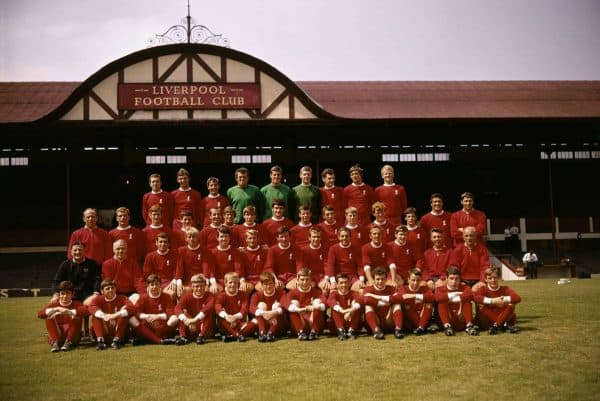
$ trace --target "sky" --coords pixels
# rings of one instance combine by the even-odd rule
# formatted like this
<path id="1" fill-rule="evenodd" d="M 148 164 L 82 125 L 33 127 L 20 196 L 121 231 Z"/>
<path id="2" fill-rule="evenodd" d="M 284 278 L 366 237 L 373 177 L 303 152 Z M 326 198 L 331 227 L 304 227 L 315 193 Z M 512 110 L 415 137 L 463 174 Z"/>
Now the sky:
<path id="1" fill-rule="evenodd" d="M 387 80 L 412 81 L 501 80 L 600 80 L 600 0 L 286 0 L 234 0 L 212 1 L 190 0 L 191 14 L 195 21 L 228 38 L 232 48 L 254 56 L 268 63 L 295 81 L 374 81 Z M 187 13 L 187 0 L 2 0 L 0 6 L 0 81 L 82 81 L 110 62 L 146 47 L 149 39 L 180 23 Z"/>

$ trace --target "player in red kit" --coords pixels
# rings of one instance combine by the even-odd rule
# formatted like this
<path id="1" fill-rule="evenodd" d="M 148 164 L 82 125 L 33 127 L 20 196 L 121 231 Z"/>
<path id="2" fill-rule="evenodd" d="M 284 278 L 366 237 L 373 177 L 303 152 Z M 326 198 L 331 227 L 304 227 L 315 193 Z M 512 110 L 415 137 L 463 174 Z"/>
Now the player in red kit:
<path id="1" fill-rule="evenodd" d="M 344 196 L 346 203 L 346 208 L 351 207 L 355 207 L 358 213 L 358 223 L 365 226 L 370 223 L 371 209 L 372 204 L 376 201 L 375 193 L 372 187 L 363 181 L 363 170 L 357 163 L 349 169 L 350 178 L 352 183 L 344 188 Z"/>
<path id="2" fill-rule="evenodd" d="M 446 272 L 450 262 L 451 249 L 445 246 L 444 235 L 441 229 L 437 228 L 433 228 L 430 235 L 432 247 L 428 248 L 424 253 L 422 269 L 423 275 L 423 279 L 427 281 L 428 285 L 432 291 L 437 287 L 441 286 L 445 284 Z"/>
<path id="3" fill-rule="evenodd" d="M 212 337 L 214 333 L 215 316 L 214 309 L 214 297 L 211 293 L 207 291 L 208 282 L 205 276 L 201 274 L 196 274 L 190 279 L 192 291 L 184 294 L 175 308 L 175 313 L 178 317 L 180 323 L 178 328 L 180 336 L 176 340 L 176 345 L 186 345 L 190 339 L 200 345 L 204 344 L 208 338 Z"/>
<path id="4" fill-rule="evenodd" d="M 334 170 L 330 168 L 327 168 L 322 171 L 321 176 L 324 185 L 320 187 L 321 199 L 321 207 L 323 211 L 326 206 L 332 207 L 335 212 L 335 220 L 341 223 L 344 219 L 343 210 L 344 212 L 346 203 L 344 197 L 344 188 L 335 185 L 335 174 Z M 324 216 L 322 216 L 322 217 L 324 221 Z"/>
<path id="5" fill-rule="evenodd" d="M 472 306 L 473 294 L 469 286 L 461 282 L 460 268 L 454 266 L 450 266 L 447 271 L 447 276 L 446 285 L 436 288 L 435 293 L 435 299 L 438 305 L 439 316 L 445 332 L 446 336 L 453 336 L 455 329 L 460 330 L 464 330 L 470 335 L 478 335 L 477 327 L 473 323 L 473 311 Z"/>
<path id="6" fill-rule="evenodd" d="M 345 227 L 341 227 L 338 232 L 338 236 L 339 242 L 329 248 L 325 273 L 329 277 L 331 284 L 331 288 L 335 288 L 335 278 L 338 273 L 346 273 L 352 286 L 352 291 L 360 291 L 364 286 L 365 281 L 364 272 L 362 268 L 362 261 L 361 250 L 359 246 L 352 243 L 350 230 Z"/>
<path id="7" fill-rule="evenodd" d="M 460 197 L 463 208 L 460 210 L 453 213 L 451 217 L 450 224 L 451 235 L 455 246 L 463 242 L 463 232 L 466 227 L 474 227 L 477 237 L 477 241 L 482 244 L 484 244 L 484 237 L 486 233 L 486 223 L 487 217 L 483 212 L 474 208 L 474 197 L 472 193 L 468 192 L 464 192 Z"/>
<path id="8" fill-rule="evenodd" d="M 443 197 L 440 193 L 435 193 L 430 196 L 431 211 L 421 217 L 419 224 L 425 231 L 427 233 L 431 233 L 431 230 L 435 228 L 440 230 L 444 235 L 444 243 L 448 249 L 454 248 L 450 228 L 450 222 L 452 213 L 443 210 L 444 204 Z M 429 248 L 433 245 L 431 241 L 429 241 L 428 246 Z"/>
<path id="9" fill-rule="evenodd" d="M 175 241 L 173 241 L 173 233 L 171 229 L 170 225 L 168 226 L 162 223 L 162 208 L 158 205 L 154 205 L 150 207 L 149 216 L 151 221 L 142 231 L 144 235 L 145 241 L 145 250 L 147 254 L 156 250 L 156 239 L 160 233 L 164 233 L 168 236 L 170 243 L 172 240 L 175 245 Z"/>
<path id="10" fill-rule="evenodd" d="M 165 227 L 171 228 L 174 216 L 174 212 L 175 204 L 172 195 L 168 192 L 162 190 L 162 186 L 161 175 L 154 173 L 149 178 L 149 183 L 151 191 L 145 194 L 144 195 L 142 201 L 142 216 L 146 224 L 149 225 L 152 223 L 149 216 L 150 208 L 155 205 L 159 205 L 162 211 L 161 222 Z"/>
<path id="11" fill-rule="evenodd" d="M 162 233 L 156 237 L 157 250 L 147 254 L 143 267 L 143 277 L 146 278 L 152 274 L 157 274 L 161 279 L 161 285 L 164 291 L 173 297 L 181 295 L 183 289 L 181 280 L 177 280 L 175 276 L 179 257 L 177 250 L 171 249 L 168 234 Z"/>
<path id="12" fill-rule="evenodd" d="M 111 348 L 118 349 L 123 345 L 129 327 L 128 318 L 135 314 L 135 308 L 126 296 L 117 294 L 114 282 L 110 280 L 104 280 L 101 284 L 101 294 L 94 297 L 89 307 L 89 312 L 92 317 L 92 324 L 97 337 L 96 350 L 103 350 L 107 347 L 106 343 L 111 341 Z"/>
<path id="13" fill-rule="evenodd" d="M 272 246 L 268 249 L 267 258 L 265 265 L 265 271 L 273 272 L 277 278 L 277 288 L 286 288 L 289 290 L 296 288 L 296 275 L 302 259 L 301 251 L 291 243 L 289 228 L 282 226 L 277 230 L 277 244 Z"/>
<path id="14" fill-rule="evenodd" d="M 298 271 L 297 282 L 297 287 L 288 293 L 284 305 L 288 311 L 291 325 L 293 330 L 297 334 L 300 341 L 310 341 L 318 339 L 319 335 L 323 329 L 324 325 L 324 314 L 326 307 L 326 300 L 323 296 L 321 290 L 312 286 L 312 278 L 310 270 L 303 268 Z"/>
<path id="15" fill-rule="evenodd" d="M 403 338 L 402 328 L 403 322 L 403 315 L 400 303 L 392 303 L 390 297 L 397 291 L 395 286 L 386 285 L 387 279 L 387 273 L 385 269 L 378 267 L 373 270 L 373 285 L 365 288 L 362 297 L 365 308 L 365 320 L 375 339 L 382 340 L 385 338 L 385 333 L 393 330 L 395 338 L 399 339 Z"/>
<path id="16" fill-rule="evenodd" d="M 491 267 L 485 270 L 485 285 L 480 287 L 474 294 L 474 299 L 478 306 L 478 317 L 480 325 L 483 329 L 487 329 L 490 335 L 496 335 L 500 330 L 507 331 L 512 334 L 517 333 L 519 329 L 515 326 L 516 318 L 515 310 L 516 304 L 521 303 L 521 297 L 513 290 L 507 286 L 503 286 L 499 284 L 499 268 Z"/>
<path id="17" fill-rule="evenodd" d="M 233 272 L 225 273 L 224 282 L 224 291 L 219 293 L 216 297 L 215 302 L 215 312 L 217 316 L 217 325 L 222 336 L 222 340 L 226 342 L 232 339 L 240 342 L 244 342 L 248 336 L 255 332 L 257 326 L 252 322 L 247 321 L 249 306 L 248 292 L 240 291 L 240 279 L 237 273 Z"/>
<path id="18" fill-rule="evenodd" d="M 48 335 L 48 341 L 51 346 L 51 352 L 66 351 L 72 350 L 78 343 L 81 335 L 82 319 L 88 315 L 88 309 L 79 301 L 73 300 L 73 284 L 69 281 L 63 281 L 58 286 L 58 297 L 50 301 L 46 307 L 38 312 L 38 318 L 45 319 L 45 324 Z"/>
<path id="19" fill-rule="evenodd" d="M 257 326 L 259 331 L 258 342 L 271 342 L 275 341 L 276 336 L 281 335 L 286 329 L 286 320 L 283 312 L 282 303 L 285 293 L 282 289 L 276 289 L 275 276 L 270 272 L 262 272 L 260 276 L 261 289 L 252 295 L 250 303 L 250 313 L 256 317 L 252 320 Z"/>
<path id="20" fill-rule="evenodd" d="M 255 229 L 250 229 L 245 232 L 245 241 L 246 245 L 244 248 L 240 248 L 240 252 L 246 257 L 246 282 L 252 285 L 256 291 L 262 291 L 260 276 L 263 272 L 267 257 L 268 250 L 264 246 L 260 246 L 258 242 L 259 234 Z"/>
<path id="21" fill-rule="evenodd" d="M 214 270 L 214 266 L 215 262 L 211 253 L 199 245 L 199 231 L 193 227 L 188 229 L 186 239 L 187 245 L 183 246 L 178 249 L 179 257 L 175 275 L 176 279 L 181 279 L 183 286 L 183 291 L 191 291 L 191 278 L 198 274 L 205 274 L 210 271 Z"/>
<path id="22" fill-rule="evenodd" d="M 127 241 L 127 257 L 133 259 L 138 263 L 142 263 L 146 254 L 145 247 L 145 237 L 141 230 L 130 225 L 130 212 L 128 208 L 124 207 L 118 207 L 115 213 L 117 223 L 117 227 L 108 232 L 113 244 L 116 241 L 121 239 Z"/>
<path id="23" fill-rule="evenodd" d="M 476 231 L 475 227 L 465 227 L 463 234 L 464 242 L 456 246 L 452 251 L 450 257 L 450 265 L 460 267 L 462 281 L 472 287 L 475 292 L 479 287 L 483 285 L 484 277 L 484 271 L 490 266 L 488 250 L 483 244 L 478 243 Z"/>
<path id="24" fill-rule="evenodd" d="M 191 212 L 192 216 L 192 226 L 196 227 L 201 226 L 204 219 L 203 213 L 204 214 L 202 198 L 200 192 L 191 188 L 190 185 L 190 173 L 185 169 L 181 168 L 177 173 L 177 181 L 181 187 L 171 192 L 174 203 L 174 209 L 172 226 L 174 233 L 181 228 L 181 223 L 179 219 L 182 211 L 186 210 Z"/>
<path id="25" fill-rule="evenodd" d="M 336 276 L 337 289 L 330 292 L 327 302 L 327 306 L 331 308 L 330 332 L 337 332 L 338 339 L 343 340 L 348 339 L 355 340 L 360 329 L 362 307 L 360 301 L 360 297 L 357 293 L 350 290 L 350 282 L 348 277 L 345 273 L 341 273 Z"/>
<path id="26" fill-rule="evenodd" d="M 321 230 L 316 226 L 310 227 L 309 236 L 309 243 L 302 248 L 301 251 L 302 257 L 301 266 L 311 270 L 314 282 L 323 292 L 326 296 L 328 294 L 331 287 L 331 283 L 328 276 L 325 273 L 325 267 L 329 250 L 322 244 L 322 235 Z"/>
<path id="27" fill-rule="evenodd" d="M 167 345 L 176 343 L 173 338 L 179 321 L 174 314 L 174 304 L 172 298 L 167 294 L 162 292 L 160 280 L 160 276 L 152 274 L 147 279 L 147 291 L 143 293 L 138 301 L 135 305 L 136 315 L 130 317 L 129 322 L 135 335 L 133 344 L 138 345 L 144 342 Z"/>
<path id="28" fill-rule="evenodd" d="M 421 271 L 417 268 L 411 270 L 406 285 L 401 287 L 399 291 L 390 298 L 390 303 L 401 303 L 403 314 L 403 328 L 410 329 L 414 329 L 413 334 L 419 336 L 427 333 L 427 329 L 432 315 L 433 305 L 435 299 L 433 293 L 423 281 Z"/>
<path id="29" fill-rule="evenodd" d="M 404 186 L 394 183 L 394 170 L 392 166 L 388 165 L 384 165 L 381 169 L 381 176 L 383 180 L 383 184 L 375 188 L 374 192 L 377 200 L 385 204 L 386 215 L 385 216 L 394 227 L 403 223 L 401 219 L 403 213 L 407 206 L 407 196 Z"/>
<path id="30" fill-rule="evenodd" d="M 94 260 L 97 264 L 101 265 L 106 260 L 112 258 L 112 242 L 108 233 L 97 226 L 97 210 L 90 208 L 83 211 L 83 217 L 84 227 L 81 228 L 73 232 L 69 240 L 68 249 L 70 250 L 73 243 L 77 242 L 85 245 L 85 254 L 86 258 Z"/>
<path id="31" fill-rule="evenodd" d="M 135 303 L 141 294 L 145 293 L 145 287 L 141 269 L 136 260 L 127 257 L 128 250 L 126 241 L 122 240 L 117 240 L 113 245 L 114 257 L 105 261 L 102 266 L 102 279 L 115 281 L 117 294 L 124 295 L 128 297 L 133 297 L 129 299 Z"/>
<path id="32" fill-rule="evenodd" d="M 213 208 L 217 209 L 222 210 L 227 206 L 229 206 L 229 202 L 226 196 L 219 194 L 220 186 L 220 182 L 218 178 L 214 177 L 208 177 L 206 184 L 209 192 L 207 196 L 203 198 L 202 202 L 203 202 L 204 219 L 202 223 L 202 228 L 210 224 L 210 216 L 208 215 L 208 211 Z"/>

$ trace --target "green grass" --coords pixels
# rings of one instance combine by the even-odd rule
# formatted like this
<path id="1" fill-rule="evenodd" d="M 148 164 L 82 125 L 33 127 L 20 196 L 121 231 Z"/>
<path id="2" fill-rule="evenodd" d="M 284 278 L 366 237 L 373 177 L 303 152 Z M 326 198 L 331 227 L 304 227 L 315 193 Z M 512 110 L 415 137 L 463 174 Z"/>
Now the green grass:
<path id="1" fill-rule="evenodd" d="M 0 399 L 5 400 L 194 400 L 400 400 L 447 400 L 451 398 L 463 400 L 597 400 L 600 392 L 600 350 L 598 336 L 600 329 L 600 280 L 573 280 L 571 285 L 558 286 L 553 279 L 510 283 L 525 299 L 517 310 L 520 333 L 473 337 L 460 333 L 450 338 L 440 334 L 419 337 L 409 336 L 399 342 L 388 336 L 384 342 L 364 336 L 353 342 L 341 342 L 333 338 L 323 338 L 315 342 L 299 342 L 293 339 L 285 339 L 272 344 L 261 344 L 253 340 L 243 344 L 212 342 L 206 345 L 125 347 L 118 351 L 97 352 L 91 347 L 81 347 L 69 353 L 50 354 L 42 322 L 35 315 L 45 304 L 46 298 L 0 298 Z"/>

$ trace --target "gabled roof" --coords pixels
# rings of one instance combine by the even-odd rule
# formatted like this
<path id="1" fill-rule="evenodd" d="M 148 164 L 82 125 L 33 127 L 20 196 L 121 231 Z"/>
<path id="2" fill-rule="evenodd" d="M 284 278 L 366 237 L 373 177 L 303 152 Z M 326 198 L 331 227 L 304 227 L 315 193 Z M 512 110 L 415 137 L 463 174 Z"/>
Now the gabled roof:
<path id="1" fill-rule="evenodd" d="M 325 110 L 343 118 L 371 119 L 376 118 L 394 119 L 411 118 L 488 118 L 537 117 L 600 117 L 600 81 L 438 81 L 434 82 L 418 81 L 409 82 L 399 81 L 303 81 L 295 83 Z M 32 122 L 46 115 L 56 108 L 79 86 L 80 82 L 0 82 L 0 123 L 15 123 Z"/>

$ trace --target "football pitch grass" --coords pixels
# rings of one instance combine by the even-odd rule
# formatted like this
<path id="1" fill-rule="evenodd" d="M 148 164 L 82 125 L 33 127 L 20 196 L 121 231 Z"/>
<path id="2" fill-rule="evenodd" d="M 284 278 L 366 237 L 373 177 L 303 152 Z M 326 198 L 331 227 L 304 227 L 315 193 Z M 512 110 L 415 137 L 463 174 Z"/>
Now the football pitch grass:
<path id="1" fill-rule="evenodd" d="M 455 337 L 447 337 L 441 333 L 417 337 L 410 335 L 398 341 L 389 334 L 384 341 L 378 341 L 365 334 L 354 341 L 342 341 L 325 336 L 315 342 L 300 342 L 293 338 L 263 344 L 253 340 L 243 343 L 222 343 L 215 340 L 203 345 L 125 347 L 117 351 L 109 349 L 99 353 L 90 346 L 80 347 L 72 352 L 49 353 L 43 322 L 35 314 L 46 305 L 48 298 L 0 298 L 0 400 L 145 400 L 399 400 L 597 400 L 600 395 L 600 279 L 574 280 L 569 285 L 558 285 L 555 279 L 508 282 L 524 299 L 517 309 L 519 333 L 490 336 L 485 331 L 475 338 L 459 332 Z"/>

